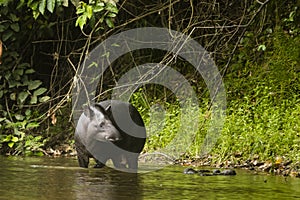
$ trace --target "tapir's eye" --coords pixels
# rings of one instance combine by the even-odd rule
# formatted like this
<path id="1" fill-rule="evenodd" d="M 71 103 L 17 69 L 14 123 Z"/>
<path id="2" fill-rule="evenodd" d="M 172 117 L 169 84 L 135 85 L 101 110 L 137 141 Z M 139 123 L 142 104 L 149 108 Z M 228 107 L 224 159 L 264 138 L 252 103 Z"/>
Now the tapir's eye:
<path id="1" fill-rule="evenodd" d="M 105 124 L 105 122 L 103 120 L 101 123 L 100 121 L 99 127 L 103 127 Z"/>

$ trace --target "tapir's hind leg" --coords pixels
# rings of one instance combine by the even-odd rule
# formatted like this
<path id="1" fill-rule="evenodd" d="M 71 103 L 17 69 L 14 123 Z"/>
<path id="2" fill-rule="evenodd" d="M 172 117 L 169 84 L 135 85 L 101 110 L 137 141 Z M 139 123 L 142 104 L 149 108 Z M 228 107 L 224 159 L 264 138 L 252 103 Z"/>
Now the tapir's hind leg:
<path id="1" fill-rule="evenodd" d="M 136 173 L 138 169 L 138 157 L 139 155 L 135 153 L 132 155 L 128 155 L 126 156 L 128 164 L 128 168 L 129 172 Z"/>
<path id="2" fill-rule="evenodd" d="M 127 160 L 126 159 L 123 155 L 119 154 L 120 155 L 115 156 L 117 155 L 113 156 L 112 160 L 115 167 L 115 168 L 120 169 L 126 169 Z"/>

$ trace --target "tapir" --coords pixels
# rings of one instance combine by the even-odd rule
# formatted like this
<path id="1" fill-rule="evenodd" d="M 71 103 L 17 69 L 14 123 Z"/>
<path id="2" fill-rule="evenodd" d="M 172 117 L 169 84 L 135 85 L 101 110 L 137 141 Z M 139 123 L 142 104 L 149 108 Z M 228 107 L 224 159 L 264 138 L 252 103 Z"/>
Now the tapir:
<path id="1" fill-rule="evenodd" d="M 89 163 L 89 159 L 93 157 L 96 161 L 96 165 L 94 167 L 99 168 L 104 167 L 108 159 L 111 159 L 115 168 L 131 172 L 136 172 L 138 167 L 138 159 L 139 155 L 143 149 L 146 139 L 146 131 L 142 117 L 135 107 L 131 103 L 114 100 L 106 100 L 90 106 L 86 106 L 78 121 L 75 132 L 75 148 L 77 152 L 78 162 L 80 167 L 88 168 Z"/>

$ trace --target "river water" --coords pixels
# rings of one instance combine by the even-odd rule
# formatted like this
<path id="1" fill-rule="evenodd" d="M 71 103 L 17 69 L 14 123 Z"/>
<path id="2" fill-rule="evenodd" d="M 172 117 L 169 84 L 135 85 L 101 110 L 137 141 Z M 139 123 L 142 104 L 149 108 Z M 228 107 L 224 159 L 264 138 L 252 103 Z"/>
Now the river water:
<path id="1" fill-rule="evenodd" d="M 62 200 L 71 200 L 116 199 L 120 200 L 143 199 L 204 199 L 226 199 L 230 200 L 234 199 L 245 200 L 253 199 L 257 200 L 262 199 L 276 199 L 280 200 L 285 199 L 300 199 L 300 179 L 295 178 L 266 175 L 259 175 L 242 170 L 237 170 L 237 176 L 209 176 L 189 175 L 183 174 L 184 167 L 178 166 L 171 166 L 148 173 L 138 174 L 130 174 L 117 171 L 109 168 L 97 169 L 92 168 L 86 169 L 79 168 L 75 158 L 52 158 L 44 157 L 40 158 L 6 157 L 0 157 L 0 200 L 33 200 L 38 199 L 53 200 L 57 199 Z"/>

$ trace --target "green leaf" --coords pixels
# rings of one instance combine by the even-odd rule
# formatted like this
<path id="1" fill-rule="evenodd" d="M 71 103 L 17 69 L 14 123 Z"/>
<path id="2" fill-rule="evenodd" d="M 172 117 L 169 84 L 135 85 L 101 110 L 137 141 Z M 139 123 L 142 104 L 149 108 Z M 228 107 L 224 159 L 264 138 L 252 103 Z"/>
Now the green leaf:
<path id="1" fill-rule="evenodd" d="M 30 116 L 32 112 L 30 109 L 27 109 L 25 112 L 26 117 L 27 116 Z"/>
<path id="2" fill-rule="evenodd" d="M 15 22 L 19 21 L 19 19 L 15 14 L 11 13 L 10 13 L 8 18 L 12 21 Z"/>
<path id="3" fill-rule="evenodd" d="M 9 142 L 8 145 L 11 149 L 13 147 L 15 143 L 13 142 Z"/>
<path id="4" fill-rule="evenodd" d="M 46 92 L 48 90 L 45 88 L 40 88 L 36 90 L 33 92 L 34 97 L 35 96 L 38 96 Z"/>
<path id="5" fill-rule="evenodd" d="M 32 96 L 30 102 L 30 104 L 36 104 L 37 102 L 37 96 Z"/>
<path id="6" fill-rule="evenodd" d="M 20 82 L 13 80 L 8 80 L 8 82 L 9 88 L 13 88 L 20 84 Z"/>
<path id="7" fill-rule="evenodd" d="M 55 6 L 56 0 L 47 0 L 47 6 L 48 12 L 49 10 L 52 14 L 53 13 Z"/>
<path id="8" fill-rule="evenodd" d="M 117 16 L 115 13 L 110 12 L 110 13 L 107 14 L 107 17 L 109 17 L 113 18 Z"/>
<path id="9" fill-rule="evenodd" d="M 87 20 L 87 16 L 86 15 L 82 15 L 77 18 L 75 26 L 78 26 L 79 24 L 80 29 L 83 30 L 83 26 L 85 25 Z"/>
<path id="10" fill-rule="evenodd" d="M 0 31 L 1 33 L 5 31 L 7 28 L 8 27 L 0 24 Z"/>
<path id="11" fill-rule="evenodd" d="M 32 74 L 36 71 L 33 69 L 27 69 L 25 72 L 25 74 Z"/>
<path id="12" fill-rule="evenodd" d="M 42 103 L 47 101 L 51 98 L 49 96 L 46 96 L 39 98 L 39 102 L 40 102 Z"/>
<path id="13" fill-rule="evenodd" d="M 41 13 L 35 10 L 33 10 L 33 15 L 34 19 L 37 19 L 40 14 Z"/>
<path id="14" fill-rule="evenodd" d="M 93 10 L 93 12 L 96 12 L 94 13 L 100 12 L 104 10 L 104 7 L 102 6 L 95 6 Z"/>
<path id="15" fill-rule="evenodd" d="M 20 28 L 18 23 L 14 23 L 10 25 L 10 27 L 13 31 L 18 32 L 20 31 Z"/>
<path id="16" fill-rule="evenodd" d="M 11 93 L 10 95 L 10 99 L 14 101 L 16 100 L 16 93 Z"/>
<path id="17" fill-rule="evenodd" d="M 7 30 L 7 31 L 3 33 L 2 37 L 2 41 L 6 42 L 4 41 L 6 41 L 13 36 L 14 32 L 10 30 Z"/>
<path id="18" fill-rule="evenodd" d="M 114 5 L 110 3 L 107 3 L 105 8 L 106 10 L 114 13 L 118 13 L 118 8 Z"/>
<path id="19" fill-rule="evenodd" d="M 9 80 L 11 76 L 11 73 L 6 73 L 4 76 L 6 80 Z"/>
<path id="20" fill-rule="evenodd" d="M 46 1 L 48 0 L 41 0 L 39 6 L 39 12 L 44 15 L 45 10 L 46 6 Z"/>
<path id="21" fill-rule="evenodd" d="M 40 80 L 33 80 L 35 81 L 30 81 L 28 85 L 28 90 L 33 90 L 39 87 L 42 83 Z"/>
<path id="22" fill-rule="evenodd" d="M 30 67 L 30 64 L 25 62 L 26 63 L 22 63 L 18 65 L 18 68 L 22 68 L 25 69 Z"/>
<path id="23" fill-rule="evenodd" d="M 77 8 L 76 13 L 77 15 L 81 14 L 85 12 L 85 9 L 83 8 L 79 8 L 81 7 Z"/>
<path id="24" fill-rule="evenodd" d="M 97 1 L 96 4 L 97 8 L 98 6 L 101 7 L 105 7 L 105 3 L 101 1 Z"/>
<path id="25" fill-rule="evenodd" d="M 70 6 L 69 5 L 68 2 L 70 1 L 68 0 L 62 0 L 62 5 L 66 7 Z"/>
<path id="26" fill-rule="evenodd" d="M 93 16 L 93 10 L 92 6 L 88 5 L 86 7 L 86 14 L 89 19 Z"/>
<path id="27" fill-rule="evenodd" d="M 15 118 L 19 121 L 25 120 L 24 119 L 25 117 L 24 116 L 19 114 L 15 114 Z"/>
<path id="28" fill-rule="evenodd" d="M 83 2 L 84 1 L 79 1 L 79 3 L 76 7 L 76 14 L 84 13 L 85 12 L 87 3 Z M 78 13 L 79 12 L 81 13 Z"/>
<path id="29" fill-rule="evenodd" d="M 21 76 L 23 75 L 24 71 L 23 69 L 17 69 L 13 71 L 13 73 Z"/>
<path id="30" fill-rule="evenodd" d="M 30 122 L 32 123 L 28 123 L 26 127 L 26 129 L 39 127 L 39 123 L 35 122 Z"/>
<path id="31" fill-rule="evenodd" d="M 266 47 L 263 43 L 262 45 L 259 45 L 258 49 L 257 47 L 257 51 L 265 51 L 266 49 Z"/>
<path id="32" fill-rule="evenodd" d="M 22 131 L 20 131 L 17 129 L 14 130 L 16 136 L 17 135 L 21 136 L 22 137 L 18 140 L 20 141 L 22 139 L 23 141 L 23 139 L 26 134 Z M 25 129 L 25 125 L 27 124 L 27 121 L 25 120 L 21 122 L 22 129 Z"/>
<path id="33" fill-rule="evenodd" d="M 33 138 L 35 139 L 32 139 L 36 142 L 40 141 L 42 138 L 42 136 L 40 135 Z"/>
<path id="34" fill-rule="evenodd" d="M 11 139 L 12 143 L 13 141 L 14 143 L 19 141 L 18 137 L 13 136 Z"/>
<path id="35" fill-rule="evenodd" d="M 8 135 L 1 141 L 6 142 L 7 142 L 11 141 L 12 135 Z"/>
<path id="36" fill-rule="evenodd" d="M 18 99 L 22 105 L 23 101 L 24 102 L 29 95 L 27 91 L 22 91 L 24 92 L 20 92 L 18 96 Z"/>
<path id="37" fill-rule="evenodd" d="M 17 10 L 23 7 L 24 6 L 26 6 L 25 1 L 26 0 L 20 0 L 16 8 Z"/>
<path id="38" fill-rule="evenodd" d="M 114 26 L 114 24 L 111 18 L 106 18 L 105 20 L 107 25 L 108 25 L 109 28 L 113 28 Z"/>

